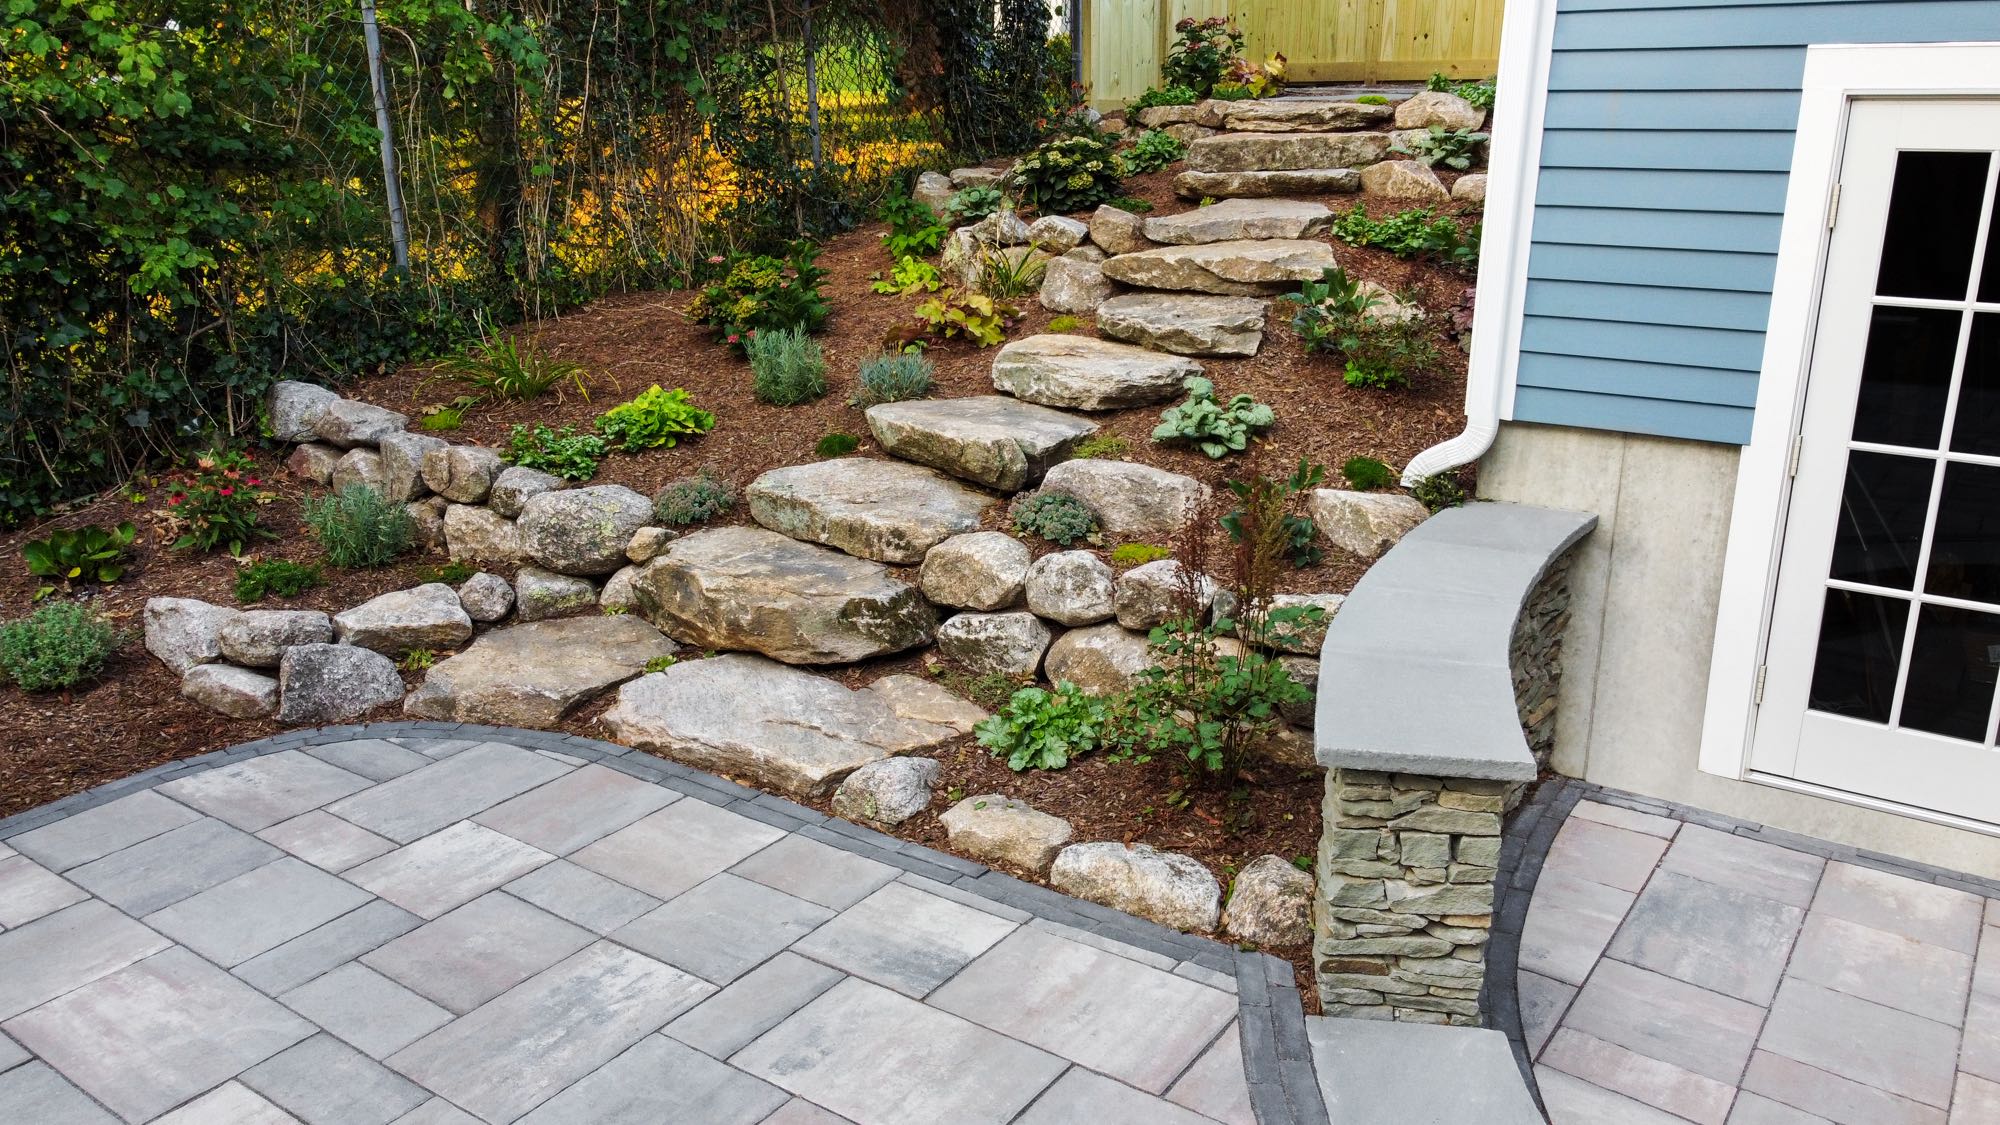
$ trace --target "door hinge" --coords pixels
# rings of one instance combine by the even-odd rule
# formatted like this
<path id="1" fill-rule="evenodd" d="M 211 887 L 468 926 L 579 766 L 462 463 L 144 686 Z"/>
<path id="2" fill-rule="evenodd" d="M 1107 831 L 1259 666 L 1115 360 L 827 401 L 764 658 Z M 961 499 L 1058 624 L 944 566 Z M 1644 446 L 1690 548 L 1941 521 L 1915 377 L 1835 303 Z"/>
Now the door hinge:
<path id="1" fill-rule="evenodd" d="M 1799 469 L 1802 453 L 1803 433 L 1794 435 L 1789 455 L 1788 468 L 1788 476 L 1795 479 Z"/>
<path id="2" fill-rule="evenodd" d="M 1764 695 L 1768 665 L 1760 665 L 1756 675 L 1753 701 L 1753 705 L 1761 705 Z"/>
<path id="3" fill-rule="evenodd" d="M 1833 230 L 1837 221 L 1842 185 L 1839 181 L 1832 186 L 1827 213 L 1826 226 L 1829 231 Z"/>

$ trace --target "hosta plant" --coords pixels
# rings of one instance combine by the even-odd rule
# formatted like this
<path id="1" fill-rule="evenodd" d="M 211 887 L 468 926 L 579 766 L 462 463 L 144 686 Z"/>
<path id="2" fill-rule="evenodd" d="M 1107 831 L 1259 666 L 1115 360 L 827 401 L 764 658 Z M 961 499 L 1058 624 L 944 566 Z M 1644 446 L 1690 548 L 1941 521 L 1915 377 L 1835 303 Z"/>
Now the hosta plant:
<path id="1" fill-rule="evenodd" d="M 123 576 L 136 533 L 134 525 L 127 522 L 110 529 L 94 526 L 52 531 L 48 538 L 28 542 L 23 548 L 23 555 L 31 575 L 72 584 L 91 583 L 111 584 Z M 37 599 L 54 590 L 53 585 L 40 587 L 36 592 Z"/>
<path id="2" fill-rule="evenodd" d="M 1127 175 L 1139 175 L 1154 172 L 1182 158 L 1186 151 L 1186 145 L 1168 133 L 1158 130 L 1151 130 L 1141 135 L 1129 148 L 1119 154 L 1119 159 Z"/>
<path id="3" fill-rule="evenodd" d="M 1029 769 L 1060 769 L 1097 746 L 1104 734 L 1110 711 L 1105 701 L 1087 694 L 1068 681 L 1062 681 L 1053 690 L 1024 686 L 990 717 L 974 728 L 977 741 L 995 756 L 1004 758 L 1009 768 L 1017 772 Z"/>
<path id="4" fill-rule="evenodd" d="M 1183 381 L 1189 397 L 1184 401 L 1163 411 L 1161 424 L 1152 432 L 1153 439 L 1160 442 L 1181 441 L 1189 443 L 1211 458 L 1217 459 L 1245 449 L 1253 432 L 1267 428 L 1275 422 L 1274 410 L 1247 394 L 1235 395 L 1225 403 L 1216 400 L 1214 384 L 1206 377 L 1192 376 Z"/>

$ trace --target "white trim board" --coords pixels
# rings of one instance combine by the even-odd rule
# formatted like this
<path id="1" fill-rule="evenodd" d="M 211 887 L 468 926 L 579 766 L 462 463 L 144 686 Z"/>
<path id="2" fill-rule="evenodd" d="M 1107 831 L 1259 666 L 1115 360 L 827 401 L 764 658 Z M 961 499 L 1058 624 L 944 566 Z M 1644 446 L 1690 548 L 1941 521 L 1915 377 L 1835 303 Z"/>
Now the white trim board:
<path id="1" fill-rule="evenodd" d="M 1753 781 L 1746 768 L 1755 723 L 1758 671 L 1765 659 L 1775 580 L 1791 483 L 1789 470 L 1805 397 L 1829 231 L 1827 222 L 1851 101 L 1867 97 L 2000 95 L 2000 43 L 1942 43 L 1938 44 L 1822 45 L 1808 47 L 1797 127 L 1750 443 L 1742 450 L 1724 562 L 1699 759 L 1702 772 Z"/>

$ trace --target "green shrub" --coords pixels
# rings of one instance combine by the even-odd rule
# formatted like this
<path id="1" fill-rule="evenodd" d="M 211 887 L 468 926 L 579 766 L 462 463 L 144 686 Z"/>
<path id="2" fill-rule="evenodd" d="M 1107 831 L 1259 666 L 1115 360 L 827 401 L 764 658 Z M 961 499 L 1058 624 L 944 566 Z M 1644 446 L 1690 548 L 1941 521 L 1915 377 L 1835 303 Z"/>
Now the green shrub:
<path id="1" fill-rule="evenodd" d="M 1153 629 L 1148 638 L 1154 665 L 1140 672 L 1133 688 L 1120 701 L 1113 728 L 1102 740 L 1114 753 L 1175 753 L 1194 772 L 1208 774 L 1226 785 L 1232 783 L 1250 750 L 1282 726 L 1281 709 L 1311 701 L 1314 693 L 1295 682 L 1278 658 L 1254 646 L 1233 652 L 1223 649 L 1224 635 L 1235 632 L 1239 622 L 1225 618 L 1204 627 L 1184 618 Z M 1268 611 L 1263 620 L 1248 625 L 1247 636 L 1269 636 L 1268 628 L 1305 628 L 1324 616 L 1319 606 L 1298 606 Z"/>
<path id="2" fill-rule="evenodd" d="M 898 259 L 887 278 L 881 278 L 879 274 L 872 275 L 871 291 L 879 294 L 898 295 L 907 295 L 920 291 L 935 292 L 943 283 L 942 275 L 936 267 L 918 258 L 903 257 Z"/>
<path id="3" fill-rule="evenodd" d="M 1363 94 L 1354 99 L 1358 104 L 1377 105 L 1389 105 L 1389 100 L 1386 96 L 1378 94 Z"/>
<path id="4" fill-rule="evenodd" d="M 1495 85 L 1492 81 L 1456 80 L 1435 71 L 1427 80 L 1426 87 L 1432 91 L 1452 93 L 1462 98 L 1476 109 L 1491 110 L 1495 99 Z"/>
<path id="5" fill-rule="evenodd" d="M 196 458 L 192 468 L 173 477 L 167 496 L 167 509 L 162 513 L 177 536 L 170 550 L 192 549 L 205 552 L 225 547 L 230 555 L 239 555 L 250 538 L 276 539 L 276 534 L 259 526 L 259 508 L 273 499 L 273 494 L 263 488 L 250 456 L 238 451 L 213 450 Z"/>
<path id="6" fill-rule="evenodd" d="M 1458 261 L 1464 257 L 1467 236 L 1450 216 L 1437 216 L 1426 208 L 1409 209 L 1378 220 L 1371 219 L 1358 202 L 1348 211 L 1337 215 L 1333 227 L 1335 236 L 1354 245 L 1382 249 L 1400 258 L 1427 257 Z M 1475 263 L 1477 255 L 1476 238 L 1473 234 L 1474 244 L 1469 254 Z"/>
<path id="7" fill-rule="evenodd" d="M 1232 63 L 1241 57 L 1245 36 L 1224 17 L 1217 16 L 1198 20 L 1191 17 L 1179 20 L 1174 27 L 1176 36 L 1161 67 L 1161 76 L 1167 84 L 1189 88 L 1198 98 L 1211 96 Z"/>
<path id="8" fill-rule="evenodd" d="M 1008 175 L 1020 199 L 1045 214 L 1064 214 L 1090 209 L 1118 195 L 1121 183 L 1121 165 L 1106 136 L 1094 133 L 1086 136 L 1068 136 L 1049 140 L 1019 160 Z"/>
<path id="9" fill-rule="evenodd" d="M 1084 459 L 1101 458 L 1116 458 L 1124 456 L 1129 450 L 1129 443 L 1124 439 L 1114 434 L 1098 433 L 1080 440 L 1071 450 L 1072 458 Z"/>
<path id="10" fill-rule="evenodd" d="M 1371 491 L 1387 487 L 1395 482 L 1396 474 L 1386 463 L 1375 458 L 1364 456 L 1354 456 L 1344 462 L 1341 471 L 1344 479 L 1351 489 L 1359 491 Z"/>
<path id="11" fill-rule="evenodd" d="M 884 403 L 924 398 L 930 394 L 934 385 L 934 364 L 922 353 L 892 352 L 871 357 L 862 361 L 857 378 L 859 389 L 852 400 L 854 405 L 865 407 Z"/>
<path id="12" fill-rule="evenodd" d="M 1420 316 L 1387 314 L 1377 311 L 1382 301 L 1337 267 L 1326 270 L 1319 281 L 1303 283 L 1300 293 L 1285 296 L 1300 306 L 1291 324 L 1309 352 L 1335 354 L 1344 360 L 1344 381 L 1351 386 L 1382 388 L 1408 386 L 1413 372 L 1437 363 L 1437 350 Z"/>
<path id="13" fill-rule="evenodd" d="M 977 741 L 996 757 L 1003 757 L 1011 770 L 1064 768 L 1070 761 L 1098 747 L 1110 714 L 1106 702 L 1081 691 L 1073 684 L 1064 680 L 1051 691 L 1038 687 L 1022 687 L 996 712 L 974 728 Z"/>
<path id="14" fill-rule="evenodd" d="M 1430 125 L 1426 133 L 1412 139 L 1408 145 L 1398 144 L 1390 146 L 1392 151 L 1412 156 L 1428 168 L 1441 164 L 1456 171 L 1464 171 L 1472 167 L 1479 146 L 1490 139 L 1490 135 L 1467 128 L 1451 130 L 1439 125 Z"/>
<path id="15" fill-rule="evenodd" d="M 681 527 L 704 522 L 729 511 L 734 506 L 736 495 L 731 485 L 705 466 L 693 476 L 670 482 L 654 496 L 655 515 L 662 526 Z"/>
<path id="16" fill-rule="evenodd" d="M 997 301 L 1010 301 L 1038 290 L 1046 274 L 1048 257 L 1038 255 L 1031 247 L 1009 247 L 990 250 L 982 254 L 977 288 L 980 293 Z"/>
<path id="17" fill-rule="evenodd" d="M 897 195 L 885 200 L 876 216 L 889 227 L 880 240 L 892 258 L 923 258 L 938 252 L 949 229 L 928 206 L 905 195 Z"/>
<path id="18" fill-rule="evenodd" d="M 607 451 L 607 442 L 593 434 L 579 434 L 569 425 L 557 430 L 538 424 L 531 428 L 524 424 L 515 424 L 510 431 L 509 443 L 501 458 L 508 463 L 542 471 L 572 481 L 584 481 L 594 476 L 599 462 Z"/>
<path id="19" fill-rule="evenodd" d="M 584 368 L 578 363 L 554 359 L 530 347 L 524 348 L 516 337 L 508 335 L 490 335 L 478 343 L 433 365 L 432 374 L 419 384 L 418 390 L 438 379 L 458 384 L 474 399 L 494 398 L 506 401 L 526 401 L 538 398 L 566 384 L 573 385 L 582 397 L 589 399 Z"/>
<path id="20" fill-rule="evenodd" d="M 797 405 L 817 399 L 826 393 L 825 364 L 822 348 L 799 328 L 757 332 L 746 341 L 746 349 L 753 372 L 753 392 L 759 401 L 784 406 Z"/>
<path id="21" fill-rule="evenodd" d="M 302 517 L 332 564 L 346 569 L 384 566 L 410 547 L 415 525 L 404 503 L 388 499 L 368 486 L 353 483 L 330 496 L 307 499 L 302 506 Z"/>
<path id="22" fill-rule="evenodd" d="M 1189 397 L 1183 402 L 1163 411 L 1161 424 L 1152 432 L 1154 441 L 1186 441 L 1208 456 L 1216 459 L 1246 449 L 1252 432 L 1267 428 L 1276 421 L 1272 407 L 1255 401 L 1249 394 L 1239 394 L 1222 404 L 1215 399 L 1213 382 L 1203 377 L 1193 376 L 1183 381 Z"/>
<path id="23" fill-rule="evenodd" d="M 1167 547 L 1144 543 L 1127 543 L 1115 548 L 1111 553 L 1111 561 L 1116 565 L 1123 567 L 1137 566 L 1171 557 L 1172 551 Z"/>
<path id="24" fill-rule="evenodd" d="M 1157 130 L 1150 130 L 1143 134 L 1128 148 L 1118 156 L 1126 175 L 1140 175 L 1157 171 L 1182 158 L 1186 152 L 1186 145 L 1168 133 Z"/>
<path id="25" fill-rule="evenodd" d="M 323 584 L 320 568 L 316 565 L 303 565 L 282 559 L 271 559 L 253 563 L 239 570 L 234 589 L 234 596 L 239 603 L 249 604 L 258 602 L 269 596 L 288 598 Z"/>
<path id="26" fill-rule="evenodd" d="M 1081 327 L 1082 321 L 1076 315 L 1064 314 L 1052 318 L 1048 323 L 1046 331 L 1053 333 L 1072 333 Z"/>
<path id="27" fill-rule="evenodd" d="M 1221 524 L 1234 544 L 1243 541 L 1249 514 L 1254 511 L 1263 511 L 1265 518 L 1276 520 L 1279 528 L 1270 541 L 1281 546 L 1285 557 L 1296 570 L 1319 564 L 1325 554 L 1318 544 L 1317 530 L 1311 519 L 1295 510 L 1297 498 L 1322 483 L 1325 476 L 1325 466 L 1301 460 L 1291 478 L 1278 480 L 1259 474 L 1245 481 L 1229 480 L 1225 484 L 1236 495 L 1240 506 L 1221 518 Z"/>
<path id="28" fill-rule="evenodd" d="M 33 692 L 67 688 L 96 677 L 111 654 L 121 645 L 123 638 L 107 619 L 85 603 L 55 602 L 38 607 L 32 614 L 0 625 L 0 668 L 21 690 Z"/>
<path id="29" fill-rule="evenodd" d="M 55 530 L 45 539 L 30 541 L 23 546 L 22 552 L 31 576 L 59 580 L 71 584 L 94 582 L 104 584 L 114 583 L 122 577 L 136 533 L 135 525 L 125 522 L 111 529 L 94 526 Z M 39 588 L 36 596 L 41 597 L 52 590 L 53 586 Z"/>
<path id="30" fill-rule="evenodd" d="M 945 212 L 947 221 L 954 226 L 977 222 L 1000 210 L 1006 203 L 1005 195 L 999 187 L 992 185 L 975 185 L 957 191 L 946 201 Z"/>
<path id="31" fill-rule="evenodd" d="M 1201 96 L 1191 87 L 1170 84 L 1164 87 L 1153 87 L 1146 90 L 1127 104 L 1127 110 L 1135 114 L 1141 110 L 1158 106 L 1173 106 L 1192 105 L 1201 101 Z"/>
<path id="32" fill-rule="evenodd" d="M 838 458 L 852 453 L 860 446 L 860 440 L 857 436 L 842 432 L 835 432 L 824 435 L 815 445 L 815 454 L 822 458 Z"/>
<path id="33" fill-rule="evenodd" d="M 1433 513 L 1464 505 L 1467 498 L 1464 489 L 1449 472 L 1435 474 L 1419 479 L 1410 489 L 1410 495 Z"/>
<path id="34" fill-rule="evenodd" d="M 1010 520 L 1015 530 L 1036 535 L 1050 542 L 1066 547 L 1081 541 L 1095 541 L 1099 527 L 1095 513 L 1080 499 L 1067 493 L 1043 489 L 1017 496 L 1010 507 Z"/>
<path id="35" fill-rule="evenodd" d="M 915 310 L 917 321 L 911 333 L 912 339 L 940 343 L 956 338 L 963 338 L 981 348 L 996 346 L 1005 340 L 1007 330 L 1020 311 L 1013 304 L 978 293 L 965 294 L 949 288 L 919 304 Z"/>
<path id="36" fill-rule="evenodd" d="M 625 451 L 676 446 L 683 436 L 698 435 L 711 431 L 716 421 L 715 415 L 694 405 L 685 389 L 664 390 L 656 384 L 628 402 L 613 407 L 597 417 L 595 425 L 599 434 Z"/>
<path id="37" fill-rule="evenodd" d="M 809 333 L 821 329 L 832 307 L 818 290 L 826 272 L 814 264 L 818 249 L 804 241 L 793 244 L 789 260 L 762 255 L 739 258 L 730 263 L 722 279 L 706 287 L 687 309 L 687 317 L 714 329 L 718 338 L 743 349 L 753 333 L 793 330 Z"/>

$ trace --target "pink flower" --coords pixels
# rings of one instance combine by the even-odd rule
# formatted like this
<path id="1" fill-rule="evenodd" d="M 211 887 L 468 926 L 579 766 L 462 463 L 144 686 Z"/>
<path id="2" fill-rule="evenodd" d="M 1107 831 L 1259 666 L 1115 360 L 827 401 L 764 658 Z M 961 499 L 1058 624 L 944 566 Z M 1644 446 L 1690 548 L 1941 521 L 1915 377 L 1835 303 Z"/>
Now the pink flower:
<path id="1" fill-rule="evenodd" d="M 233 495 L 234 489 L 230 487 L 224 487 L 219 490 L 219 495 L 225 497 Z"/>
<path id="2" fill-rule="evenodd" d="M 708 263 L 712 265 L 717 265 L 722 264 L 725 260 L 724 256 L 720 255 L 715 255 L 708 258 Z"/>
<path id="3" fill-rule="evenodd" d="M 740 335 L 732 333 L 727 338 L 727 342 L 731 344 L 735 344 L 740 342 Z"/>

